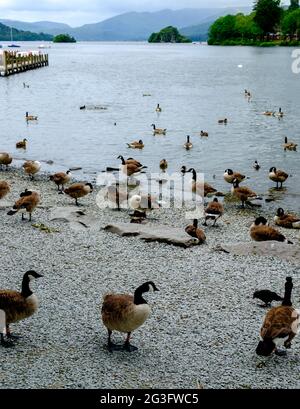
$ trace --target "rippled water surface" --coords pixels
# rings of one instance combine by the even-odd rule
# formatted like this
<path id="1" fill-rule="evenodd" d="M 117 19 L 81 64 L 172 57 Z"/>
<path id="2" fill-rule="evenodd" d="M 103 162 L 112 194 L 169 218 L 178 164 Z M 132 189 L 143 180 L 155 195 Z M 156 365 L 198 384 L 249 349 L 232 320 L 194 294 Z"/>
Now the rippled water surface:
<path id="1" fill-rule="evenodd" d="M 283 205 L 291 210 L 300 211 L 300 177 L 298 152 L 284 152 L 282 147 L 284 135 L 300 144 L 300 75 L 292 74 L 292 48 L 210 47 L 198 44 L 182 45 L 157 45 L 142 43 L 79 43 L 67 45 L 51 45 L 49 67 L 0 79 L 0 151 L 9 151 L 18 159 L 53 160 L 53 165 L 43 164 L 43 170 L 65 170 L 71 167 L 82 167 L 84 171 L 78 171 L 76 177 L 93 180 L 97 173 L 109 166 L 118 167 L 117 155 L 133 156 L 140 160 L 152 172 L 158 172 L 160 158 L 168 159 L 170 172 L 178 171 L 182 165 L 196 168 L 198 172 L 204 172 L 206 180 L 222 191 L 230 190 L 223 180 L 224 169 L 230 168 L 250 176 L 245 184 L 261 194 L 266 194 L 274 184 L 267 178 L 269 168 L 273 165 L 290 173 L 285 193 L 278 193 L 279 199 L 284 199 Z M 141 151 L 126 149 L 126 142 L 142 139 L 146 147 Z M 286 115 L 282 120 L 262 115 L 265 110 L 277 111 L 280 106 Z M 151 123 L 167 129 L 167 136 L 153 136 Z M 24 152 L 15 149 L 15 142 L 23 138 L 28 138 L 28 149 Z M 38 123 L 27 123 L 24 118 L 26 111 L 38 116 Z M 82 105 L 99 105 L 108 108 L 104 110 L 79 110 Z M 187 152 L 183 146 L 188 133 L 193 144 L 193 149 Z M 251 90 L 253 98 L 249 104 L 243 94 L 245 88 Z M 256 158 L 263 168 L 258 172 L 252 170 L 252 163 Z M 218 119 L 228 117 L 228 126 L 218 125 Z M 200 138 L 201 129 L 209 132 L 209 138 Z M 159 114 L 154 111 L 158 102 L 163 111 Z M 37 45 L 27 44 L 26 49 L 33 49 Z M 30 88 L 22 87 L 24 81 Z"/>

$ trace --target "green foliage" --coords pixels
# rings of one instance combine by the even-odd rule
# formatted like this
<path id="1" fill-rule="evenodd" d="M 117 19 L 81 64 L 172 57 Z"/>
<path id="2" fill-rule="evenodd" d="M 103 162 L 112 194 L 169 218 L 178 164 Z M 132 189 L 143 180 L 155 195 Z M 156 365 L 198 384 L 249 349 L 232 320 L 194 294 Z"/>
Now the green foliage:
<path id="1" fill-rule="evenodd" d="M 290 3 L 289 10 L 291 11 L 299 9 L 299 0 L 291 0 L 291 5 Z"/>
<path id="2" fill-rule="evenodd" d="M 293 11 L 287 12 L 286 12 L 282 21 L 282 32 L 286 35 L 295 35 L 299 36 L 300 34 L 300 9 L 298 8 Z"/>
<path id="3" fill-rule="evenodd" d="M 76 39 L 68 34 L 58 34 L 60 35 L 56 35 L 53 39 L 53 42 L 56 43 L 76 43 Z"/>
<path id="4" fill-rule="evenodd" d="M 283 10 L 280 6 L 280 0 L 256 0 L 254 7 L 255 14 L 254 16 L 254 20 L 257 24 L 264 34 L 270 33 L 274 33 L 274 32 L 279 24 L 282 16 Z"/>
<path id="5" fill-rule="evenodd" d="M 261 31 L 257 25 L 254 20 L 254 14 L 248 15 L 247 16 L 241 13 L 240 13 L 235 16 L 229 15 L 217 19 L 215 23 L 210 27 L 209 36 L 209 44 L 223 44 L 224 42 L 233 41 L 239 44 L 246 43 L 250 42 L 246 40 L 251 40 L 255 39 L 263 33 Z"/>
<path id="6" fill-rule="evenodd" d="M 163 28 L 159 33 L 152 33 L 149 38 L 148 41 L 150 43 L 189 43 L 192 41 L 191 40 L 181 35 L 176 27 L 170 26 Z"/>
<path id="7" fill-rule="evenodd" d="M 13 41 L 51 41 L 53 37 L 50 35 L 42 33 L 38 34 L 27 31 L 21 31 L 14 28 L 12 30 Z M 11 41 L 11 28 L 5 25 L 0 23 L 0 40 L 3 41 Z"/>

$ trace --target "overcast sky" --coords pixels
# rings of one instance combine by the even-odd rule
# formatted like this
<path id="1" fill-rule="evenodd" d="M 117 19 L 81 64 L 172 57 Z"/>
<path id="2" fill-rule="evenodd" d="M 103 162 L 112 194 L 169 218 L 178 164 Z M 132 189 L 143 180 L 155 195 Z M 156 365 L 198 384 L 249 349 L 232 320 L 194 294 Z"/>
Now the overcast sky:
<path id="1" fill-rule="evenodd" d="M 253 0 L 0 0 L 0 14 L 1 18 L 13 19 L 27 21 L 31 21 L 46 20 L 62 22 L 75 26 L 81 25 L 87 23 L 98 22 L 115 15 L 130 11 L 156 11 L 165 8 L 175 9 L 188 8 L 220 7 L 253 5 Z"/>

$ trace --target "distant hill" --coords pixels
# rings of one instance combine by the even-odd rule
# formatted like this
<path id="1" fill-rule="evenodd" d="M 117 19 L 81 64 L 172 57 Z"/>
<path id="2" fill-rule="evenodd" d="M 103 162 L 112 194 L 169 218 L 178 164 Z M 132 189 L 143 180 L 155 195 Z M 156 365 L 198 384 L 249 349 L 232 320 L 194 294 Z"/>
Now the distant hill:
<path id="1" fill-rule="evenodd" d="M 205 35 L 207 26 L 219 17 L 230 13 L 234 14 L 240 11 L 244 13 L 250 12 L 251 7 L 246 7 L 236 8 L 212 8 L 171 10 L 167 9 L 155 12 L 129 12 L 110 18 L 98 23 L 84 25 L 80 27 L 73 28 L 65 24 L 48 22 L 23 23 L 19 21 L 0 20 L 2 22 L 22 30 L 29 30 L 35 32 L 46 32 L 53 35 L 62 34 L 68 34 L 75 37 L 79 41 L 144 41 L 148 39 L 151 33 L 160 31 L 163 27 L 172 26 L 179 27 L 180 32 L 184 35 L 187 35 L 186 29 L 193 39 L 202 36 L 202 30 Z M 202 27 L 202 23 L 207 25 Z M 180 29 L 184 26 L 184 30 Z"/>
<path id="2" fill-rule="evenodd" d="M 246 14 L 250 13 L 253 9 L 250 7 L 238 7 L 240 8 L 235 7 L 235 8 L 220 9 L 218 14 L 212 15 L 204 20 L 199 24 L 180 28 L 180 33 L 194 41 L 208 41 L 208 34 L 210 26 L 220 17 L 224 16 L 228 14 L 236 14 L 239 12 Z"/>
<path id="3" fill-rule="evenodd" d="M 12 29 L 13 41 L 50 41 L 52 40 L 52 36 L 47 34 L 41 33 L 39 34 L 28 31 L 21 31 L 14 28 Z M 10 41 L 11 39 L 11 28 L 1 23 L 0 24 L 0 41 Z"/>
<path id="4" fill-rule="evenodd" d="M 30 31 L 36 33 L 41 33 L 41 32 L 54 35 L 67 32 L 73 29 L 66 24 L 53 22 L 44 21 L 34 22 L 33 23 L 4 19 L 0 19 L 0 23 L 9 26 L 13 27 L 19 30 Z"/>

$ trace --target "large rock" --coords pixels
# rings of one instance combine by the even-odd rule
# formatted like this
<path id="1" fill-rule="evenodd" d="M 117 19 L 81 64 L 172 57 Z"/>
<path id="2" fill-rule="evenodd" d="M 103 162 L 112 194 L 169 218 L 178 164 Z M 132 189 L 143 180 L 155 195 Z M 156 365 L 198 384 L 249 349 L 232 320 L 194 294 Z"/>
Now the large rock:
<path id="1" fill-rule="evenodd" d="M 227 245 L 225 244 L 220 246 L 215 250 L 224 251 L 236 255 L 253 255 L 275 257 L 293 262 L 300 265 L 300 245 L 292 245 L 275 241 L 266 241 L 264 242 L 252 242 L 233 245 Z"/>
<path id="2" fill-rule="evenodd" d="M 86 215 L 84 211 L 77 207 L 73 206 L 68 206 L 66 207 L 56 207 L 51 210 L 50 219 L 52 221 L 58 221 L 62 222 L 69 223 L 71 228 L 78 230 L 95 229 L 99 229 L 100 223 L 96 218 Z"/>
<path id="3" fill-rule="evenodd" d="M 153 226 L 136 224 L 122 223 L 116 224 L 110 224 L 103 228 L 105 230 L 123 237 L 126 236 L 136 236 L 139 238 L 148 242 L 156 241 L 173 245 L 187 248 L 191 246 L 198 245 L 199 243 L 198 239 L 193 238 L 186 234 L 184 230 L 178 228 L 174 228 L 166 226 Z"/>

